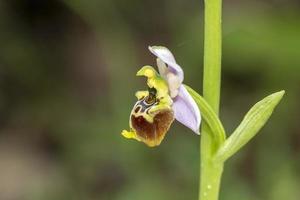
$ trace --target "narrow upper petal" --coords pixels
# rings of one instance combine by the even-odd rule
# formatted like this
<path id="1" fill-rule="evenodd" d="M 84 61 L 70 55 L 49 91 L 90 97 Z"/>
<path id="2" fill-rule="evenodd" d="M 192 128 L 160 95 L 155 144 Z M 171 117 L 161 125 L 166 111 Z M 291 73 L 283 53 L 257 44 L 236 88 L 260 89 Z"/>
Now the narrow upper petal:
<path id="1" fill-rule="evenodd" d="M 173 55 L 170 50 L 165 47 L 161 46 L 149 46 L 149 49 L 151 53 L 152 53 L 160 59 L 165 63 L 168 65 L 169 71 L 173 73 L 178 76 L 181 82 L 182 82 L 184 78 L 184 74 L 183 71 L 179 65 L 177 64 L 175 59 Z"/>
<path id="2" fill-rule="evenodd" d="M 192 130 L 197 134 L 200 134 L 199 130 L 201 119 L 200 111 L 195 101 L 194 100 L 183 85 L 181 85 L 179 89 L 179 93 L 177 97 L 174 99 L 172 108 L 173 108 L 175 119 L 184 125 Z"/>
<path id="3" fill-rule="evenodd" d="M 167 75 L 169 72 L 169 70 L 166 64 L 159 58 L 157 58 L 157 65 L 159 73 L 165 80 L 167 76 Z"/>
<path id="4" fill-rule="evenodd" d="M 168 73 L 165 79 L 166 79 L 167 83 L 168 83 L 169 91 L 171 98 L 175 98 L 178 94 L 179 93 L 179 89 L 181 85 L 182 84 L 177 76 L 172 73 Z"/>

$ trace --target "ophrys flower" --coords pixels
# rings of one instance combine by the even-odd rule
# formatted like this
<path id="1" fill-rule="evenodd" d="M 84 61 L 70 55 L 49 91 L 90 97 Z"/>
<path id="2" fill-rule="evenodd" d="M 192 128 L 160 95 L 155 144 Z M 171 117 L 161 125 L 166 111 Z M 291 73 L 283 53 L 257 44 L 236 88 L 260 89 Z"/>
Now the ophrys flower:
<path id="1" fill-rule="evenodd" d="M 147 77 L 148 90 L 144 91 L 139 91 L 135 94 L 138 99 L 131 112 L 129 123 L 130 127 L 130 131 L 123 130 L 122 135 L 127 138 L 135 139 L 144 143 L 151 147 L 159 145 L 163 139 L 174 119 L 174 118 L 181 123 L 192 130 L 197 134 L 199 134 L 199 128 L 201 120 L 200 112 L 195 102 L 183 85 L 184 75 L 183 71 L 176 61 L 173 55 L 166 47 L 158 46 L 153 46 L 148 48 L 157 58 L 157 63 L 159 74 L 152 66 L 145 66 L 137 72 L 137 76 L 143 76 Z"/>

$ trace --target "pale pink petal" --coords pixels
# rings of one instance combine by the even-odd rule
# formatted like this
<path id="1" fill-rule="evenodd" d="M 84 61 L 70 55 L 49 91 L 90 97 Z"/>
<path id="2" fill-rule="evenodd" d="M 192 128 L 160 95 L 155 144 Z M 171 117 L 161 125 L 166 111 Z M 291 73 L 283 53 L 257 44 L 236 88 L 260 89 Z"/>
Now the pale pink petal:
<path id="1" fill-rule="evenodd" d="M 168 67 L 169 71 L 173 73 L 177 76 L 179 77 L 180 82 L 182 82 L 184 78 L 184 74 L 182 69 L 181 68 L 176 62 L 176 61 L 173 55 L 170 50 L 165 47 L 161 46 L 149 46 L 149 49 L 151 53 L 152 53 L 160 59 L 165 63 L 169 66 Z"/>
<path id="2" fill-rule="evenodd" d="M 181 85 L 179 89 L 179 93 L 177 97 L 173 99 L 173 106 L 172 106 L 176 120 L 183 124 L 184 125 L 189 128 L 197 134 L 200 134 L 199 130 L 201 121 L 201 117 L 199 108 L 194 100 L 190 95 L 183 85 Z"/>

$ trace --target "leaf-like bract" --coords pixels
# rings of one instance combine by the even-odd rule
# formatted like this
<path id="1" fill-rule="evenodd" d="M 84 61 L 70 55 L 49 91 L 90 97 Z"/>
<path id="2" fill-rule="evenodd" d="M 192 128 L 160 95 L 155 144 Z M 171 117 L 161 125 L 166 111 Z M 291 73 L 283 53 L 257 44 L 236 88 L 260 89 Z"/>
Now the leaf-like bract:
<path id="1" fill-rule="evenodd" d="M 254 137 L 265 124 L 268 120 L 276 106 L 280 102 L 285 92 L 281 91 L 272 94 L 268 96 L 254 105 L 248 112 L 240 124 L 232 134 L 220 147 L 215 157 L 215 159 L 222 162 L 226 160 L 234 154 L 250 140 Z"/>
<path id="2" fill-rule="evenodd" d="M 191 88 L 189 86 L 185 85 L 186 88 L 197 104 L 200 110 L 201 115 L 204 120 L 208 125 L 211 131 L 209 131 L 213 134 L 212 136 L 218 148 L 226 139 L 225 131 L 221 122 L 218 117 L 210 106 L 205 100 L 204 98 Z"/>

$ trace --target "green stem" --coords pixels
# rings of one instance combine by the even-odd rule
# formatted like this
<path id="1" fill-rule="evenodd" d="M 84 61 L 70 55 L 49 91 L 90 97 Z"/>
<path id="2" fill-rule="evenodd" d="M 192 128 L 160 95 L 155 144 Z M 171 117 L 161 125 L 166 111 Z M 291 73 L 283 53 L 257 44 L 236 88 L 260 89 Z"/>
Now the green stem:
<path id="1" fill-rule="evenodd" d="M 220 95 L 221 71 L 221 22 L 222 0 L 205 0 L 205 23 L 204 31 L 205 29 L 204 42 L 204 66 L 203 89 L 203 95 L 205 99 L 210 105 L 216 114 L 218 115 L 219 111 Z M 201 152 L 200 181 L 199 200 L 218 200 L 220 184 L 223 168 L 223 163 L 213 161 L 213 156 L 216 151 L 216 147 L 218 147 L 215 143 L 215 138 L 211 137 L 215 134 L 211 134 L 211 130 L 207 124 L 203 123 L 201 133 Z"/>
<path id="2" fill-rule="evenodd" d="M 210 133 L 206 131 L 210 131 L 208 126 L 205 123 L 202 128 L 201 145 L 201 156 L 200 177 L 200 181 L 199 200 L 217 200 L 219 195 L 219 191 L 221 179 L 223 168 L 223 163 L 221 162 L 215 162 L 212 155 L 215 151 L 214 146 L 214 142 L 212 138 Z"/>
<path id="3" fill-rule="evenodd" d="M 204 64 L 203 95 L 207 102 L 209 103 L 218 116 L 219 109 L 220 93 L 221 71 L 221 16 L 222 0 L 205 0 L 205 24 L 204 31 L 205 29 L 204 52 Z"/>

